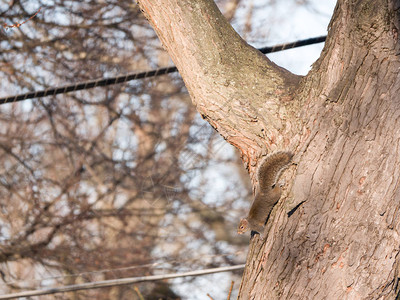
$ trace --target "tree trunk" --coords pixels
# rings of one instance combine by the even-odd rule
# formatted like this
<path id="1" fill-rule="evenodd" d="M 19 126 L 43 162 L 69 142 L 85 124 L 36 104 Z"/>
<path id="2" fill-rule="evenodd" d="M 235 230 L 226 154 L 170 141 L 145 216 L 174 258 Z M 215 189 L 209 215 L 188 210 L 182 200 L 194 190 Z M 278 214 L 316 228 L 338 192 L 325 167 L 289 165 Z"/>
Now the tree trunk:
<path id="1" fill-rule="evenodd" d="M 199 111 L 227 141 L 238 147 L 255 183 L 254 172 L 259 157 L 268 151 L 287 150 L 295 152 L 296 171 L 292 168 L 287 174 L 287 186 L 284 195 L 273 211 L 267 225 L 269 232 L 267 241 L 261 241 L 257 236 L 252 239 L 239 297 L 243 299 L 391 299 L 396 298 L 399 263 L 400 197 L 399 179 L 400 113 L 400 49 L 399 36 L 400 0 L 340 0 L 335 10 L 324 50 L 310 73 L 302 79 L 277 66 L 246 44 L 233 30 L 222 16 L 213 2 L 208 0 L 187 1 L 181 0 L 141 0 L 140 6 L 154 27 L 178 68 Z"/>

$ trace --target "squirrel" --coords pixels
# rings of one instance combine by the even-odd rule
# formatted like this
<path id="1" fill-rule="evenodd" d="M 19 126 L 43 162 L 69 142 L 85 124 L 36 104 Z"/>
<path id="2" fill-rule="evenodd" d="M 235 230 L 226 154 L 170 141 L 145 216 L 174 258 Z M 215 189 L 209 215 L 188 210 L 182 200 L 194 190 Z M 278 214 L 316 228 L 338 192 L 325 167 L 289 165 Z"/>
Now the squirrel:
<path id="1" fill-rule="evenodd" d="M 281 197 L 281 187 L 276 184 L 279 177 L 283 170 L 287 168 L 293 156 L 291 152 L 280 151 L 266 156 L 261 162 L 257 172 L 259 188 L 248 214 L 248 216 L 240 221 L 238 228 L 238 234 L 243 234 L 249 230 L 257 232 L 260 234 L 261 239 L 265 239 L 264 228 L 266 222 L 272 209 Z"/>

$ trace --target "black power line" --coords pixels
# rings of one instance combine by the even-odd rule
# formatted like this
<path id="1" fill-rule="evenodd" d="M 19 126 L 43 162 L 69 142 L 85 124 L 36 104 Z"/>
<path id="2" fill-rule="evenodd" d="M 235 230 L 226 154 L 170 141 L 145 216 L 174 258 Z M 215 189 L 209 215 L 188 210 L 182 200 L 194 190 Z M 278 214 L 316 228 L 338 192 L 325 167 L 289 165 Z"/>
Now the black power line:
<path id="1" fill-rule="evenodd" d="M 175 67 L 168 67 L 137 73 L 108 78 L 103 78 L 85 82 L 78 83 L 61 87 L 49 88 L 44 90 L 0 98 L 0 104 L 12 103 L 30 99 L 44 97 L 92 88 L 112 85 L 145 78 L 154 77 L 171 73 L 177 72 L 177 68 Z M 272 46 L 273 47 L 265 47 L 258 49 L 264 54 L 271 53 L 303 46 L 315 44 L 323 42 L 326 40 L 326 35 L 318 37 L 295 41 L 295 42 Z"/>
<path id="2" fill-rule="evenodd" d="M 0 105 L 3 104 L 16 102 L 34 98 L 37 98 L 66 93 L 76 91 L 88 89 L 92 88 L 97 87 L 107 86 L 139 79 L 158 76 L 170 73 L 176 72 L 178 68 L 174 67 L 168 67 L 166 68 L 161 68 L 153 70 L 114 77 L 108 78 L 103 78 L 94 80 L 65 86 L 61 87 L 51 88 L 44 90 L 11 96 L 3 98 L 0 98 Z"/>
<path id="3" fill-rule="evenodd" d="M 276 52 L 285 50 L 299 47 L 304 46 L 325 42 L 326 38 L 326 36 L 319 36 L 321 37 L 317 37 L 301 40 L 295 41 L 295 42 L 278 45 L 277 45 L 270 47 L 266 47 L 260 48 L 257 50 L 259 50 L 264 54 Z"/>

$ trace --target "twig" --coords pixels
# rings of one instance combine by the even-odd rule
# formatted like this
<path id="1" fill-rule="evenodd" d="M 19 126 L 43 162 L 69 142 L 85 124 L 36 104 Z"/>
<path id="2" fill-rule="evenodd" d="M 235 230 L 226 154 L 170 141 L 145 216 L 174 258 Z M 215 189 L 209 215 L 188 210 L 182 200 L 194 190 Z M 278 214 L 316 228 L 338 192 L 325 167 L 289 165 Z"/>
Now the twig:
<path id="1" fill-rule="evenodd" d="M 207 295 L 211 300 L 214 300 L 210 295 L 208 292 Z"/>
<path id="2" fill-rule="evenodd" d="M 34 15 L 33 15 L 28 19 L 21 23 L 16 23 L 12 25 L 9 25 L 5 23 L 4 22 L 3 27 L 4 29 L 15 28 L 19 28 L 19 27 L 35 17 L 40 11 L 41 10 L 41 6 L 36 12 Z"/>
<path id="3" fill-rule="evenodd" d="M 232 291 L 233 290 L 234 282 L 233 280 L 231 283 L 231 284 L 227 299 L 228 300 L 230 300 Z"/>
<path id="4" fill-rule="evenodd" d="M 144 300 L 144 298 L 139 289 L 136 285 L 134 288 L 134 289 L 138 296 L 140 300 Z"/>

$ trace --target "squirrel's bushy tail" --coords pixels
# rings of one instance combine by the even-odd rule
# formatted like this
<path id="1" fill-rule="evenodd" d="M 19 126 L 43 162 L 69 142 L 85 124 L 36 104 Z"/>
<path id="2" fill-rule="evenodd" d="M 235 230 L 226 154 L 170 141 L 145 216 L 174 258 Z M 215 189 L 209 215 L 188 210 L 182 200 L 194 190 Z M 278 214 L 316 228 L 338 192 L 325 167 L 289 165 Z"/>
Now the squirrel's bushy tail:
<path id="1" fill-rule="evenodd" d="M 279 151 L 281 152 L 276 152 L 268 155 L 261 161 L 260 166 L 258 170 L 258 175 L 259 187 L 261 191 L 266 191 L 272 187 L 277 181 L 282 171 L 288 167 L 293 155 L 291 152 Z"/>

